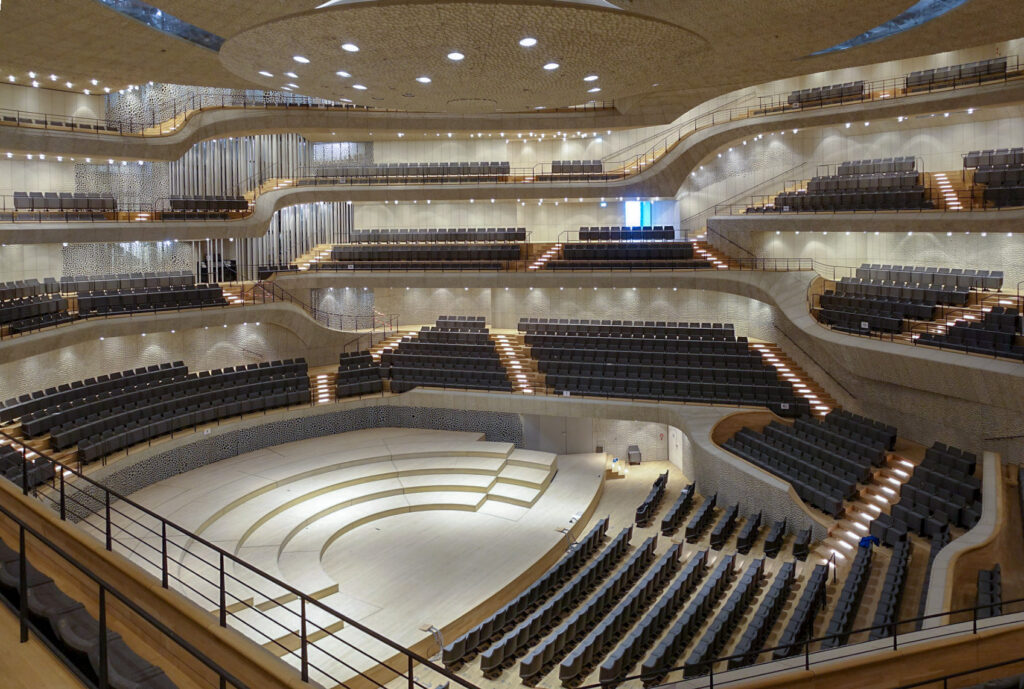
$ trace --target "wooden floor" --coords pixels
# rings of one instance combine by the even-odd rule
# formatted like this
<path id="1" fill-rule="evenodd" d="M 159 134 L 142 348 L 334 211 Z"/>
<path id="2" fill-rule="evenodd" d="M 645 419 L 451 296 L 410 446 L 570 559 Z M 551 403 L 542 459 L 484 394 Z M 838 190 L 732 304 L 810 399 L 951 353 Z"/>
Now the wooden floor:
<path id="1" fill-rule="evenodd" d="M 5 606 L 0 606 L 0 648 L 3 648 L 3 679 L 1 685 L 6 689 L 83 689 L 84 685 L 51 652 L 40 640 L 31 633 L 27 643 L 20 643 L 18 618 Z"/>

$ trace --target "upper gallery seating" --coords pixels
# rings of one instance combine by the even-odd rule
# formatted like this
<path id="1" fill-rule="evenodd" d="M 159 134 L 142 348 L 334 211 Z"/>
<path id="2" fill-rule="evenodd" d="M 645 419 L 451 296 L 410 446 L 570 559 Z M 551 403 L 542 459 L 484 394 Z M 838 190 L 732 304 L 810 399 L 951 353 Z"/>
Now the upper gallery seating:
<path id="1" fill-rule="evenodd" d="M 47 127 L 66 127 L 70 129 L 78 129 L 106 133 L 123 133 L 120 123 L 101 122 L 89 119 L 83 121 L 72 116 L 66 121 L 53 115 L 42 115 L 35 113 L 26 113 L 15 111 L 7 111 L 11 114 L 4 113 L 0 118 L 3 123 L 14 124 L 23 124 Z"/>
<path id="2" fill-rule="evenodd" d="M 502 244 L 436 244 L 428 246 L 394 244 L 372 245 L 337 245 L 332 248 L 330 261 L 314 264 L 316 269 L 341 270 L 502 270 L 506 262 L 520 260 L 523 249 L 521 245 L 506 243 Z"/>
<path id="3" fill-rule="evenodd" d="M 846 644 L 853 626 L 857 611 L 869 578 L 873 551 L 870 543 L 858 547 L 826 632 L 827 638 L 822 643 L 822 649 L 834 648 Z"/>
<path id="4" fill-rule="evenodd" d="M 7 479 L 20 486 L 26 486 L 31 489 L 48 482 L 54 477 L 55 471 L 53 463 L 40 457 L 26 448 L 19 449 L 9 444 L 0 445 L 0 473 Z"/>
<path id="5" fill-rule="evenodd" d="M 0 302 L 0 324 L 12 324 L 17 328 L 19 322 L 25 321 L 52 314 L 66 313 L 68 305 L 67 299 L 58 294 L 40 294 L 42 295 L 20 297 Z"/>
<path id="6" fill-rule="evenodd" d="M 383 229 L 353 230 L 350 234 L 350 242 L 355 244 L 366 243 L 444 243 L 457 242 L 461 243 L 472 242 L 525 242 L 527 238 L 526 228 L 439 228 L 417 229 Z"/>
<path id="7" fill-rule="evenodd" d="M 870 264 L 862 264 L 856 271 L 855 276 L 863 280 L 889 281 L 904 284 L 930 285 L 981 290 L 1000 290 L 1003 283 L 1003 272 L 971 269 L 924 267 Z"/>
<path id="8" fill-rule="evenodd" d="M 43 284 L 33 279 L 0 283 L 0 301 L 7 301 L 26 297 L 57 293 L 61 291 L 59 286 L 54 278 L 44 278 Z"/>
<path id="9" fill-rule="evenodd" d="M 334 179 L 380 181 L 387 183 L 400 180 L 411 182 L 486 182 L 500 181 L 508 177 L 511 172 L 509 162 L 477 162 L 383 163 L 361 165 L 334 165 L 321 167 L 316 170 L 313 177 L 300 180 L 304 184 L 328 183 Z"/>
<path id="10" fill-rule="evenodd" d="M 982 619 L 1002 615 L 1002 599 L 1001 566 L 997 563 L 991 570 L 979 570 L 977 580 L 977 594 L 976 605 L 978 609 L 976 615 L 978 619 Z"/>
<path id="11" fill-rule="evenodd" d="M 42 410 L 34 418 L 38 425 L 34 432 L 50 432 L 51 447 L 61 450 L 77 444 L 79 461 L 87 462 L 155 437 L 207 422 L 251 412 L 310 402 L 310 392 L 307 366 L 304 359 L 260 363 L 190 374 L 179 365 L 167 370 L 169 376 L 135 385 L 120 385 L 115 389 Z"/>
<path id="12" fill-rule="evenodd" d="M 866 279 L 844 276 L 836 285 L 836 293 L 846 296 L 878 297 L 892 299 L 908 300 L 921 304 L 963 306 L 967 304 L 970 291 L 968 287 L 952 286 L 937 282 L 900 282 L 893 280 Z M 931 276 L 925 275 L 917 278 L 927 280 Z"/>
<path id="13" fill-rule="evenodd" d="M 646 227 L 638 226 L 626 227 L 610 226 L 581 226 L 579 232 L 579 241 L 633 241 L 656 240 L 675 240 L 675 226 L 650 226 Z"/>
<path id="14" fill-rule="evenodd" d="M 826 290 L 819 298 L 820 311 L 818 320 L 834 325 L 837 330 L 858 333 L 868 333 L 874 331 L 898 333 L 902 331 L 904 319 L 933 320 L 936 307 L 932 305 L 916 303 L 908 299 L 853 296 L 838 294 L 833 290 Z"/>
<path id="15" fill-rule="evenodd" d="M 81 602 L 69 596 L 54 583 L 53 579 L 39 571 L 29 562 L 25 562 L 28 615 L 29 621 L 40 635 L 60 653 L 79 666 L 78 673 L 83 667 L 96 676 L 100 674 L 102 658 L 107 661 L 106 674 L 108 686 L 117 689 L 175 689 L 175 685 L 159 667 L 153 665 L 133 651 L 117 632 L 107 630 L 105 659 L 100 653 L 101 639 L 99 621 L 89 613 Z M 14 610 L 19 608 L 21 594 L 21 554 L 0 541 L 0 593 Z"/>
<path id="16" fill-rule="evenodd" d="M 372 359 L 368 350 L 350 353 L 342 353 L 339 358 L 339 365 L 336 376 L 336 397 L 340 398 L 381 392 L 383 388 L 380 372 L 380 365 Z"/>
<path id="17" fill-rule="evenodd" d="M 117 201 L 111 193 L 97 193 L 37 192 L 27 192 L 15 191 L 13 195 L 14 201 L 14 209 L 18 211 L 35 211 L 64 212 L 87 211 L 112 212 L 117 210 Z"/>
<path id="18" fill-rule="evenodd" d="M 789 107 L 799 107 L 809 105 L 818 105 L 829 103 L 849 102 L 862 100 L 865 94 L 865 81 L 858 81 L 792 91 L 787 100 Z"/>
<path id="19" fill-rule="evenodd" d="M 799 418 L 792 427 L 772 420 L 760 433 L 745 427 L 724 443 L 723 447 L 758 466 L 789 481 L 802 499 L 825 512 L 837 517 L 844 511 L 843 501 L 857 495 L 857 484 L 871 481 L 871 467 L 883 465 L 896 430 L 840 410 L 834 410 L 821 420 Z"/>
<path id="20" fill-rule="evenodd" d="M 551 163 L 551 173 L 543 173 L 538 176 L 538 181 L 576 181 L 592 179 L 606 179 L 610 176 L 605 175 L 603 161 L 599 160 L 556 160 Z"/>
<path id="21" fill-rule="evenodd" d="M 907 571 L 912 543 L 906 538 L 895 543 L 889 566 L 883 584 L 872 626 L 877 627 L 870 632 L 869 639 L 885 638 L 892 635 L 895 631 L 891 625 L 899 619 L 899 610 L 907 578 Z"/>
<path id="22" fill-rule="evenodd" d="M 996 306 L 983 315 L 983 321 L 956 320 L 954 325 L 946 327 L 945 333 L 922 333 L 916 341 L 920 344 L 999 357 L 1010 358 L 1024 361 L 1024 346 L 1015 344 L 1017 335 L 1021 332 L 1022 324 L 1021 316 L 1016 308 Z"/>
<path id="23" fill-rule="evenodd" d="M 78 310 L 80 317 L 87 317 L 91 315 L 117 314 L 147 311 L 174 310 L 228 305 L 220 285 L 201 285 L 129 289 L 102 290 L 78 293 Z"/>
<path id="24" fill-rule="evenodd" d="M 974 175 L 974 184 L 985 184 L 984 199 L 998 207 L 1024 205 L 1024 147 L 1009 149 L 1001 149 L 969 152 L 964 158 L 964 168 L 976 168 Z"/>
<path id="25" fill-rule="evenodd" d="M 811 411 L 807 400 L 797 397 L 791 384 L 780 380 L 774 368 L 766 365 L 761 355 L 751 350 L 745 337 L 736 338 L 732 324 L 726 324 L 523 318 L 517 326 L 547 382 L 559 394 L 566 392 L 602 396 L 659 399 L 679 401 L 766 406 L 782 416 L 808 415 Z"/>
<path id="26" fill-rule="evenodd" d="M 300 270 L 298 264 L 273 264 L 271 265 L 259 265 L 257 268 L 257 279 L 262 281 L 267 279 L 276 273 L 293 272 L 299 272 Z"/>
<path id="27" fill-rule="evenodd" d="M 249 207 L 247 200 L 241 196 L 175 196 L 168 198 L 167 204 L 169 209 L 161 212 L 161 219 L 166 220 L 221 219 L 227 219 L 230 213 L 247 211 Z"/>
<path id="28" fill-rule="evenodd" d="M 915 468 L 910 480 L 900 487 L 900 501 L 894 505 L 890 514 L 880 514 L 871 524 L 870 533 L 887 545 L 895 545 L 909 530 L 928 538 L 946 530 L 949 524 L 964 528 L 972 528 L 981 517 L 981 482 L 975 474 L 977 459 L 974 454 L 936 442 L 926 453 L 923 462 Z"/>
<path id="29" fill-rule="evenodd" d="M 975 62 L 912 72 L 906 77 L 906 91 L 912 91 L 951 86 L 961 83 L 975 83 L 995 79 L 1001 79 L 1006 75 L 1008 62 L 1006 57 L 998 57 Z"/>
<path id="30" fill-rule="evenodd" d="M 562 258 L 547 262 L 547 267 L 558 270 L 668 269 L 711 268 L 711 263 L 704 259 L 695 259 L 693 244 L 689 242 L 671 242 L 641 243 L 627 241 L 623 242 L 591 243 L 576 243 L 566 244 L 562 249 Z"/>
<path id="31" fill-rule="evenodd" d="M 391 392 L 404 392 L 419 386 L 451 387 L 484 390 L 513 391 L 511 382 L 481 317 L 464 318 L 452 317 L 440 317 L 434 327 L 428 326 L 421 329 L 416 338 L 406 336 L 395 349 L 387 348 L 382 351 L 381 370 L 391 378 L 390 386 Z"/>
<path id="32" fill-rule="evenodd" d="M 931 208 L 931 201 L 926 201 L 924 188 L 920 183 L 919 173 L 915 171 L 916 160 L 912 157 L 896 157 L 892 158 L 843 162 L 838 166 L 837 175 L 811 178 L 805 191 L 784 192 L 776 197 L 773 210 L 783 211 L 897 210 Z"/>

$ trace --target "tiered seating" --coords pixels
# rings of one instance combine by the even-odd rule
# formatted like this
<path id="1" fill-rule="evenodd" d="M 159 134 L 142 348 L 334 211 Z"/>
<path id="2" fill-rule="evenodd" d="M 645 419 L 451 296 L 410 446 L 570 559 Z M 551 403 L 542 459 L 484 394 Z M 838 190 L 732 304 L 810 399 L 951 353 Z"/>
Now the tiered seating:
<path id="1" fill-rule="evenodd" d="M 565 654 L 578 639 L 588 634 L 605 615 L 630 589 L 644 573 L 654 559 L 657 536 L 647 538 L 633 553 L 624 565 L 567 619 L 563 622 L 540 644 L 524 657 L 520 667 L 520 676 L 527 685 L 541 678 L 551 664 Z M 672 572 L 671 558 L 663 558 L 653 573 L 655 585 L 658 589 Z M 582 668 L 583 657 L 577 656 L 574 663 L 571 658 L 563 666 L 567 676 L 575 676 Z"/>
<path id="2" fill-rule="evenodd" d="M 865 94 L 865 84 L 863 80 L 845 83 L 792 91 L 787 100 L 789 106 L 796 107 L 856 101 L 862 100 Z"/>
<path id="3" fill-rule="evenodd" d="M 822 642 L 822 649 L 834 648 L 846 644 L 869 576 L 872 557 L 872 546 L 868 544 L 859 547 L 853 561 L 834 611 L 826 633 L 827 638 Z"/>
<path id="4" fill-rule="evenodd" d="M 59 450 L 78 444 L 78 458 L 87 462 L 154 437 L 199 424 L 250 412 L 309 402 L 310 397 L 308 373 L 305 359 L 297 359 L 253 364 L 200 373 L 176 376 L 164 384 L 129 390 L 97 400 L 83 400 L 73 418 L 60 417 L 61 423 L 51 428 L 51 445 Z"/>
<path id="5" fill-rule="evenodd" d="M 906 91 L 925 90 L 930 90 L 934 88 L 942 88 L 964 83 L 979 83 L 985 81 L 1004 78 L 1007 71 L 1007 57 L 998 57 L 985 60 L 951 66 L 911 72 L 906 78 Z"/>
<path id="6" fill-rule="evenodd" d="M 881 514 L 871 525 L 871 534 L 887 545 L 895 545 L 908 530 L 926 537 L 931 537 L 946 529 L 951 524 L 964 528 L 972 528 L 981 517 L 981 481 L 974 475 L 977 459 L 974 454 L 936 442 L 926 453 L 923 462 L 916 467 L 909 481 L 900 487 L 900 501 L 892 507 L 891 515 Z"/>
<path id="7" fill-rule="evenodd" d="M 828 569 L 826 565 L 821 564 L 814 567 L 795 609 L 790 618 L 784 630 L 777 647 L 773 652 L 773 659 L 777 660 L 795 655 L 802 650 L 803 642 L 811 637 L 815 618 L 825 603 L 828 574 Z"/>
<path id="8" fill-rule="evenodd" d="M 687 525 L 684 534 L 687 542 L 692 543 L 699 541 L 703 533 L 710 524 L 714 516 L 714 511 L 717 501 L 717 493 L 704 500 Z"/>
<path id="9" fill-rule="evenodd" d="M 456 669 L 466 659 L 474 654 L 494 636 L 501 635 L 510 630 L 518 620 L 531 613 L 554 593 L 558 587 L 575 574 L 600 546 L 607 534 L 608 518 L 603 519 L 556 564 L 539 577 L 529 588 L 484 621 L 443 648 L 442 661 L 447 668 Z"/>
<path id="10" fill-rule="evenodd" d="M 416 229 L 381 229 L 353 230 L 350 234 L 350 242 L 355 244 L 366 243 L 444 243 L 457 242 L 461 243 L 474 242 L 526 242 L 527 233 L 525 228 L 503 227 L 491 228 L 438 228 Z"/>
<path id="11" fill-rule="evenodd" d="M 257 276 L 258 280 L 266 280 L 276 273 L 300 272 L 298 264 L 266 264 L 257 266 Z"/>
<path id="12" fill-rule="evenodd" d="M 668 241 L 649 243 L 623 242 L 591 243 L 573 243 L 565 245 L 562 249 L 562 258 L 548 261 L 547 267 L 558 270 L 673 269 L 711 268 L 711 263 L 704 259 L 694 259 L 693 243 Z"/>
<path id="13" fill-rule="evenodd" d="M 551 175 L 541 174 L 540 181 L 567 181 L 596 178 L 604 178 L 604 171 L 603 160 L 556 160 L 551 163 Z"/>
<path id="14" fill-rule="evenodd" d="M 1016 308 L 996 306 L 984 315 L 982 321 L 970 321 L 958 319 L 942 333 L 927 332 L 921 334 L 917 340 L 918 344 L 959 351 L 963 351 L 1024 361 L 1024 346 L 1016 344 L 1017 334 L 1021 332 L 1021 316 Z"/>
<path id="15" fill-rule="evenodd" d="M 650 524 L 663 498 L 668 479 L 668 472 L 666 471 L 655 480 L 649 493 L 641 505 L 636 508 L 635 513 L 635 522 L 638 527 L 645 527 Z"/>
<path id="16" fill-rule="evenodd" d="M 58 314 L 66 314 L 68 304 L 66 299 L 58 294 L 41 294 L 41 295 L 21 297 L 0 302 L 0 324 L 13 324 L 47 315 Z"/>
<path id="17" fill-rule="evenodd" d="M 982 290 L 1001 290 L 1003 283 L 1003 272 L 971 269 L 869 264 L 863 264 L 856 270 L 855 277 L 864 280 L 871 280 L 901 284 Z"/>
<path id="18" fill-rule="evenodd" d="M 600 681 L 605 684 L 612 684 L 617 680 L 626 676 L 652 642 L 657 639 L 682 607 L 687 598 L 703 578 L 707 570 L 708 550 L 695 553 L 687 563 L 681 574 L 676 578 L 658 601 L 630 633 L 607 658 L 601 665 L 599 675 Z"/>
<path id="19" fill-rule="evenodd" d="M 786 533 L 787 527 L 787 520 L 785 519 L 775 521 L 765 539 L 764 550 L 766 556 L 772 558 L 776 557 L 781 550 Z"/>
<path id="20" fill-rule="evenodd" d="M 964 156 L 964 168 L 975 168 L 974 183 L 986 185 L 983 198 L 997 207 L 1024 205 L 1024 146 L 1011 149 L 1003 149 L 980 151 L 972 151 Z"/>
<path id="21" fill-rule="evenodd" d="M 21 320 L 10 323 L 8 327 L 10 333 L 14 334 L 28 332 L 35 330 L 72 322 L 79 318 L 75 315 L 70 314 L 66 311 L 58 311 L 52 313 Z"/>
<path id="22" fill-rule="evenodd" d="M 736 548 L 737 552 L 744 555 L 748 554 L 753 545 L 756 541 L 760 530 L 762 518 L 762 513 L 760 511 L 749 516 L 738 534 Z"/>
<path id="23" fill-rule="evenodd" d="M 783 192 L 775 198 L 774 207 L 775 211 L 837 211 L 918 209 L 931 207 L 931 202 L 926 200 L 925 189 L 920 183 L 919 173 L 915 171 L 916 160 L 912 157 L 897 157 L 893 158 L 843 162 L 838 167 L 836 175 L 814 177 L 808 183 L 806 191 Z"/>
<path id="24" fill-rule="evenodd" d="M 857 484 L 869 482 L 872 466 L 881 466 L 885 460 L 885 452 L 894 440 L 895 431 L 890 432 L 861 417 L 835 410 L 822 420 L 797 419 L 792 427 L 772 420 L 761 433 L 745 427 L 722 445 L 725 449 L 790 482 L 803 500 L 837 518 L 844 511 L 843 502 L 857 494 Z"/>
<path id="25" fill-rule="evenodd" d="M 52 406 L 66 404 L 100 393 L 119 389 L 126 386 L 146 383 L 151 381 L 169 379 L 179 373 L 188 371 L 182 362 L 167 363 L 107 374 L 37 391 L 6 400 L 0 408 L 0 423 L 6 423 Z"/>
<path id="26" fill-rule="evenodd" d="M 13 194 L 15 211 L 24 211 L 67 212 L 95 211 L 100 213 L 117 211 L 117 201 L 112 194 L 106 193 L 26 192 L 15 191 Z"/>
<path id="27" fill-rule="evenodd" d="M 847 296 L 832 290 L 826 290 L 819 298 L 820 307 L 819 320 L 826 323 L 835 325 L 837 329 L 850 332 L 867 333 L 872 331 L 897 333 L 902 331 L 904 319 L 934 320 L 936 305 L 916 303 L 909 299 L 891 298 L 879 298 L 863 296 Z"/>
<path id="28" fill-rule="evenodd" d="M 970 290 L 966 287 L 948 286 L 932 283 L 902 283 L 890 280 L 865 279 L 845 276 L 836 284 L 836 293 L 848 296 L 908 300 L 917 304 L 963 306 L 967 304 Z"/>
<path id="29" fill-rule="evenodd" d="M 977 607 L 976 618 L 981 619 L 1002 615 L 1002 599 L 1001 568 L 998 563 L 990 570 L 979 570 L 978 575 Z"/>
<path id="30" fill-rule="evenodd" d="M 675 240 L 675 226 L 624 227 L 616 226 L 581 226 L 579 232 L 579 241 L 633 241 L 666 240 Z"/>
<path id="31" fill-rule="evenodd" d="M 403 338 L 396 349 L 387 348 L 382 351 L 381 368 L 391 376 L 391 392 L 404 392 L 419 386 L 453 387 L 466 389 L 512 391 L 512 383 L 482 320 L 462 321 L 442 317 L 436 326 L 422 328 L 415 340 L 410 337 Z M 442 326 L 446 321 L 450 325 Z"/>
<path id="32" fill-rule="evenodd" d="M 340 178 L 351 182 L 362 180 L 379 180 L 386 183 L 398 181 L 415 182 L 490 182 L 503 181 L 511 174 L 510 163 L 502 161 L 465 162 L 381 163 L 365 165 L 327 166 L 318 168 L 312 178 L 299 180 L 304 184 L 326 183 L 331 180 Z"/>
<path id="33" fill-rule="evenodd" d="M 710 671 L 710 661 L 717 657 L 732 635 L 739 621 L 744 615 L 756 596 L 764 574 L 764 558 L 755 561 L 748 566 L 736 587 L 730 595 L 725 605 L 712 622 L 685 662 L 684 667 L 684 676 L 694 676 L 706 674 Z"/>
<path id="34" fill-rule="evenodd" d="M 660 591 L 668 585 L 679 568 L 682 544 L 675 544 L 663 555 L 652 569 L 630 593 L 608 615 L 599 625 L 584 638 L 560 665 L 559 677 L 564 687 L 572 686 L 588 674 L 590 670 L 600 662 L 609 648 L 620 638 L 622 632 L 629 628 L 635 619 L 646 610 Z M 527 666 L 528 657 L 523 662 L 522 668 Z M 527 677 L 521 672 L 521 677 L 526 681 Z"/>
<path id="35" fill-rule="evenodd" d="M 9 444 L 0 445 L 0 474 L 21 488 L 26 482 L 29 489 L 34 488 L 50 481 L 55 475 L 55 465 L 50 461 L 38 456 L 33 452 L 16 448 Z"/>
<path id="36" fill-rule="evenodd" d="M 740 640 L 732 652 L 729 662 L 729 670 L 754 664 L 767 638 L 780 615 L 790 594 L 794 580 L 795 562 L 786 562 L 781 566 L 766 595 L 751 621 L 746 627 Z"/>
<path id="37" fill-rule="evenodd" d="M 481 669 L 488 678 L 498 677 L 504 667 L 511 664 L 526 648 L 544 635 L 590 591 L 599 585 L 617 566 L 628 550 L 633 527 L 628 527 L 622 531 L 595 559 L 541 606 L 496 641 L 480 655 Z"/>
<path id="38" fill-rule="evenodd" d="M 101 639 L 99 622 L 86 609 L 84 605 L 61 590 L 50 577 L 37 570 L 30 562 L 25 562 L 28 613 L 29 619 L 46 641 L 71 661 L 99 676 L 102 660 L 106 660 L 106 674 L 108 686 L 116 688 L 151 689 L 174 689 L 176 685 L 162 671 L 131 650 L 119 634 L 108 629 L 106 633 L 106 657 L 102 658 L 100 652 Z M 19 607 L 21 599 L 21 555 L 0 540 L 0 592 L 15 611 Z"/>
<path id="39" fill-rule="evenodd" d="M 645 687 L 653 686 L 661 683 L 670 668 L 674 666 L 676 661 L 692 639 L 699 631 L 709 614 L 713 611 L 721 597 L 729 587 L 735 572 L 735 555 L 727 555 L 722 560 L 673 626 L 659 644 L 650 654 L 642 665 L 642 680 Z"/>
<path id="40" fill-rule="evenodd" d="M 190 271 L 165 271 L 161 272 L 130 273 L 83 276 L 64 276 L 59 279 L 59 291 L 63 293 L 70 293 L 125 289 L 142 289 L 164 287 L 187 287 L 195 284 L 195 275 Z"/>
<path id="41" fill-rule="evenodd" d="M 53 278 L 44 278 L 44 282 L 42 283 L 35 279 L 22 280 L 0 283 L 0 301 L 6 301 L 33 296 L 38 296 L 57 293 L 60 291 L 59 286 Z"/>
<path id="42" fill-rule="evenodd" d="M 242 196 L 205 195 L 203 196 L 173 196 L 169 198 L 167 204 L 169 209 L 162 212 L 161 217 L 165 220 L 222 219 L 228 218 L 230 213 L 245 212 L 249 207 L 249 202 Z"/>
<path id="43" fill-rule="evenodd" d="M 332 248 L 330 260 L 315 264 L 317 269 L 334 270 L 475 270 L 502 270 L 507 262 L 521 260 L 522 246 L 514 244 L 436 244 L 428 246 L 400 244 L 364 245 L 339 245 Z"/>
<path id="44" fill-rule="evenodd" d="M 564 392 L 614 397 L 657 399 L 691 402 L 765 406 L 784 417 L 810 414 L 810 403 L 797 397 L 791 384 L 779 379 L 774 368 L 766 365 L 762 357 L 749 347 L 745 337 L 736 337 L 732 325 L 703 323 L 597 321 L 569 319 L 520 319 L 518 327 L 548 385 L 558 393 Z"/>
<path id="45" fill-rule="evenodd" d="M 732 533 L 735 529 L 739 510 L 738 504 L 732 504 L 726 508 L 718 523 L 717 523 L 712 531 L 710 538 L 710 544 L 713 550 L 721 550 Z"/>
<path id="46" fill-rule="evenodd" d="M 661 523 L 661 531 L 664 536 L 669 536 L 676 532 L 692 505 L 695 489 L 695 484 L 691 483 L 684 488 L 675 502 L 664 517 Z"/>
<path id="47" fill-rule="evenodd" d="M 339 365 L 336 376 L 336 397 L 340 398 L 381 392 L 383 388 L 380 365 L 374 361 L 368 350 L 350 353 L 342 353 L 339 358 Z"/>
<path id="48" fill-rule="evenodd" d="M 205 285 L 201 284 L 192 286 L 105 290 L 78 293 L 78 312 L 81 317 L 95 315 L 116 314 L 149 311 L 174 310 L 228 305 L 221 286 L 217 284 Z"/>
<path id="49" fill-rule="evenodd" d="M 1008 166 L 1019 166 L 1024 165 L 1024 147 L 1016 147 L 1014 148 L 992 149 L 977 151 L 972 151 L 964 156 L 964 168 L 1004 168 Z M 975 179 L 979 182 L 988 183 L 987 181 Z"/>
<path id="50" fill-rule="evenodd" d="M 895 544 L 876 610 L 869 639 L 873 640 L 890 636 L 896 631 L 892 625 L 899 619 L 899 610 L 907 577 L 907 571 L 912 545 L 908 539 L 902 539 Z"/>
<path id="51" fill-rule="evenodd" d="M 810 545 L 812 533 L 810 528 L 806 528 L 799 531 L 794 539 L 792 549 L 794 557 L 800 561 L 805 561 L 810 551 Z"/>

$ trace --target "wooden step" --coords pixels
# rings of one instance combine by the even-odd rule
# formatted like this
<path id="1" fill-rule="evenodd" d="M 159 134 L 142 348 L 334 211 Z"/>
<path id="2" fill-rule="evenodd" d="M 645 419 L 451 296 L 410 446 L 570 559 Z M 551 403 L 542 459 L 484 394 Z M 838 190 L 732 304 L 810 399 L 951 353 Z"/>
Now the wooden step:
<path id="1" fill-rule="evenodd" d="M 812 415 L 823 416 L 838 406 L 834 398 L 790 357 L 775 343 L 757 342 L 750 345 L 752 349 L 760 352 L 766 364 L 773 366 L 779 374 L 780 378 L 791 382 L 798 395 L 810 400 Z"/>

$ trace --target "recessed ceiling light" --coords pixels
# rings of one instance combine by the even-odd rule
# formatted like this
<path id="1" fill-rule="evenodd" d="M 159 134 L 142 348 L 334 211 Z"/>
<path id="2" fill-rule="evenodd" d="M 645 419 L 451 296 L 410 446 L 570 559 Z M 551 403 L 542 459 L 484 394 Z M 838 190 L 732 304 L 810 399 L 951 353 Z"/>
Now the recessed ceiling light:
<path id="1" fill-rule="evenodd" d="M 595 81 L 599 78 L 598 75 L 589 75 L 582 79 L 586 82 L 590 82 Z"/>
<path id="2" fill-rule="evenodd" d="M 349 52 L 359 52 L 359 47 L 352 43 L 345 43 L 341 46 L 344 51 Z"/>
<path id="3" fill-rule="evenodd" d="M 91 83 L 94 86 L 98 85 L 98 80 L 92 78 Z"/>
<path id="4" fill-rule="evenodd" d="M 351 75 L 348 71 L 340 70 L 336 72 L 336 75 L 343 78 L 347 78 L 351 77 Z"/>
<path id="5" fill-rule="evenodd" d="M 426 76 L 421 76 L 416 78 L 416 81 L 420 83 L 425 84 L 431 83 L 431 78 Z"/>
<path id="6" fill-rule="evenodd" d="M 292 57 L 294 61 L 301 64 L 307 64 L 311 61 L 309 59 L 300 55 L 296 55 Z"/>
<path id="7" fill-rule="evenodd" d="M 259 72 L 259 75 L 266 77 L 273 77 L 274 75 L 268 71 L 264 70 L 263 70 Z"/>
<path id="8" fill-rule="evenodd" d="M 293 79 L 297 79 L 298 77 L 297 73 L 291 72 L 287 72 L 283 74 L 285 76 Z"/>
<path id="9" fill-rule="evenodd" d="M 359 84 L 353 84 L 352 88 L 356 89 L 357 90 L 367 90 L 367 87 L 363 85 Z"/>
<path id="10" fill-rule="evenodd" d="M 537 39 L 532 37 L 523 37 L 519 42 L 520 45 L 524 47 L 531 47 L 537 45 Z"/>
<path id="11" fill-rule="evenodd" d="M 288 86 L 294 89 L 300 88 L 299 87 L 297 84 L 293 83 L 289 83 Z"/>
<path id="12" fill-rule="evenodd" d="M 551 71 L 556 69 L 560 67 L 559 63 L 554 62 L 550 62 L 546 64 L 542 67 L 546 70 Z"/>
<path id="13" fill-rule="evenodd" d="M 448 59 L 455 61 L 459 61 L 463 60 L 465 56 L 460 52 L 454 51 L 447 54 Z"/>
<path id="14" fill-rule="evenodd" d="M 588 89 L 588 93 L 593 93 L 600 92 L 602 88 L 598 87 L 593 87 L 595 88 Z"/>

